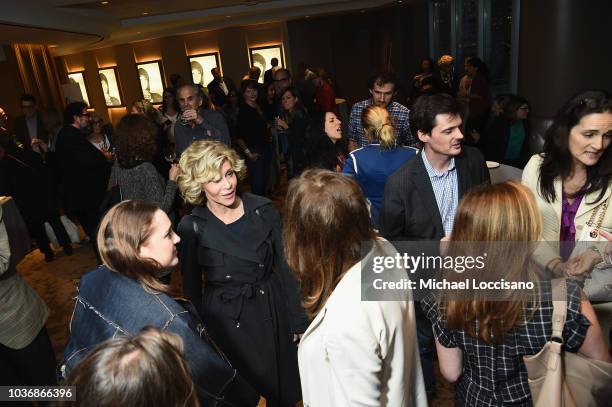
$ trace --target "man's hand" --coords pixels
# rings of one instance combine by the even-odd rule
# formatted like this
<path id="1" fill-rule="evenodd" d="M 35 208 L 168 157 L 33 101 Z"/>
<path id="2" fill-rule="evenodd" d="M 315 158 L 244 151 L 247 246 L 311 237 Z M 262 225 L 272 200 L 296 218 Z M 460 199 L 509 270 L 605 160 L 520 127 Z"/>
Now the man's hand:
<path id="1" fill-rule="evenodd" d="M 247 154 L 248 159 L 251 161 L 255 161 L 259 158 L 259 154 L 257 153 L 249 153 L 251 154 Z"/>
<path id="2" fill-rule="evenodd" d="M 198 114 L 197 110 L 193 109 L 186 109 L 181 115 L 181 120 L 185 122 L 201 124 L 203 122 L 203 118 Z M 198 119 L 200 120 L 198 123 Z"/>
<path id="3" fill-rule="evenodd" d="M 107 160 L 107 161 L 111 162 L 114 161 L 114 155 L 112 152 L 105 149 L 100 149 L 101 153 L 104 155 Z"/>
<path id="4" fill-rule="evenodd" d="M 47 152 L 48 150 L 48 144 L 46 143 L 42 140 L 38 138 L 36 138 L 31 141 L 31 146 L 33 147 L 38 146 L 43 152 Z"/>

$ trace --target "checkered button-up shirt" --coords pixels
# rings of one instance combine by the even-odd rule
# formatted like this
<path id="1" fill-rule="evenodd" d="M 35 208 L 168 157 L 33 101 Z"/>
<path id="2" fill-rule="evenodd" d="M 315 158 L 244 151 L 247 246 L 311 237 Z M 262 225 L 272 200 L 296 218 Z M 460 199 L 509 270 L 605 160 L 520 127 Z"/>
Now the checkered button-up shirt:
<path id="1" fill-rule="evenodd" d="M 463 373 L 455 387 L 455 406 L 499 406 L 503 405 L 524 406 L 532 406 L 532 401 L 528 381 L 527 371 L 523 361 L 523 356 L 537 354 L 544 346 L 552 334 L 552 316 L 553 310 L 551 285 L 549 280 L 538 283 L 540 304 L 538 308 L 525 310 L 522 322 L 504 335 L 502 342 L 497 344 L 489 344 L 470 336 L 463 330 L 447 329 L 444 308 L 437 305 L 435 294 L 431 293 L 421 301 L 421 307 L 432 324 L 436 339 L 446 348 L 461 348 L 463 356 Z M 562 336 L 564 341 L 563 350 L 576 353 L 584 341 L 590 323 L 580 312 L 581 290 L 575 281 L 567 280 L 567 317 Z M 479 331 L 478 321 L 475 321 L 475 332 Z"/>
<path id="2" fill-rule="evenodd" d="M 451 158 L 448 169 L 442 173 L 435 170 L 428 160 L 424 150 L 421 155 L 423 161 L 427 172 L 430 179 L 438 207 L 444 231 L 447 236 L 451 235 L 455 217 L 458 206 L 458 196 L 459 194 L 457 173 L 455 163 L 455 159 Z"/>
<path id="3" fill-rule="evenodd" d="M 402 104 L 392 101 L 387 107 L 395 126 L 397 133 L 397 144 L 418 148 L 419 144 L 414 138 L 411 133 L 409 125 L 409 109 Z M 369 144 L 369 143 L 363 131 L 361 116 L 363 110 L 373 104 L 372 98 L 356 103 L 351 110 L 349 124 L 349 138 L 358 144 L 359 147 L 363 147 Z"/>

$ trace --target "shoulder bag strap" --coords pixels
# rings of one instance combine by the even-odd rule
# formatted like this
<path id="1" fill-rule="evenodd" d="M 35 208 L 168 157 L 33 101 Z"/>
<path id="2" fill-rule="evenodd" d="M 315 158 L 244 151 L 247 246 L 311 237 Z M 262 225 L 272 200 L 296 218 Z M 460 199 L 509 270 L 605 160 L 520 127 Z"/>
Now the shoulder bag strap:
<path id="1" fill-rule="evenodd" d="M 551 280 L 552 296 L 553 309 L 552 324 L 552 330 L 551 341 L 557 338 L 556 342 L 560 342 L 563 343 L 563 330 L 567 313 L 567 287 L 565 278 L 559 278 Z"/>

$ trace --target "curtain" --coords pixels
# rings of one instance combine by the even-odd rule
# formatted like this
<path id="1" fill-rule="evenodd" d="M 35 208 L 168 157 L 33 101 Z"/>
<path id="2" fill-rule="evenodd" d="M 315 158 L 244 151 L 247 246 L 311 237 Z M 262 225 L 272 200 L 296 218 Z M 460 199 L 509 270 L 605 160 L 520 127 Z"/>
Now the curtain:
<path id="1" fill-rule="evenodd" d="M 64 106 L 63 102 L 55 62 L 47 46 L 26 44 L 14 44 L 12 45 L 16 58 L 20 76 L 26 93 L 34 95 L 38 101 L 38 105 L 44 109 L 50 109 L 62 112 Z"/>

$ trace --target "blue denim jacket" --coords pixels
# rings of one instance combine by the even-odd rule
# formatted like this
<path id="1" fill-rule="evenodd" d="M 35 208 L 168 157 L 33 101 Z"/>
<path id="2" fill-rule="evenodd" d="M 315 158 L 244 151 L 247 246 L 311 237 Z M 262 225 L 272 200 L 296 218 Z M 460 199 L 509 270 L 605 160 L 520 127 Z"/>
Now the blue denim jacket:
<path id="1" fill-rule="evenodd" d="M 71 338 L 64 352 L 64 357 L 60 367 L 61 376 L 65 378 L 84 356 L 97 345 L 108 339 L 123 335 L 137 335 L 141 329 L 149 326 L 161 328 L 178 335 L 183 339 L 184 353 L 199 395 L 202 406 L 219 405 L 254 406 L 259 398 L 252 388 L 241 379 L 234 368 L 208 335 L 190 302 L 179 302 L 165 294 L 153 291 L 130 278 L 101 266 L 85 275 L 80 280 L 71 326 Z"/>

